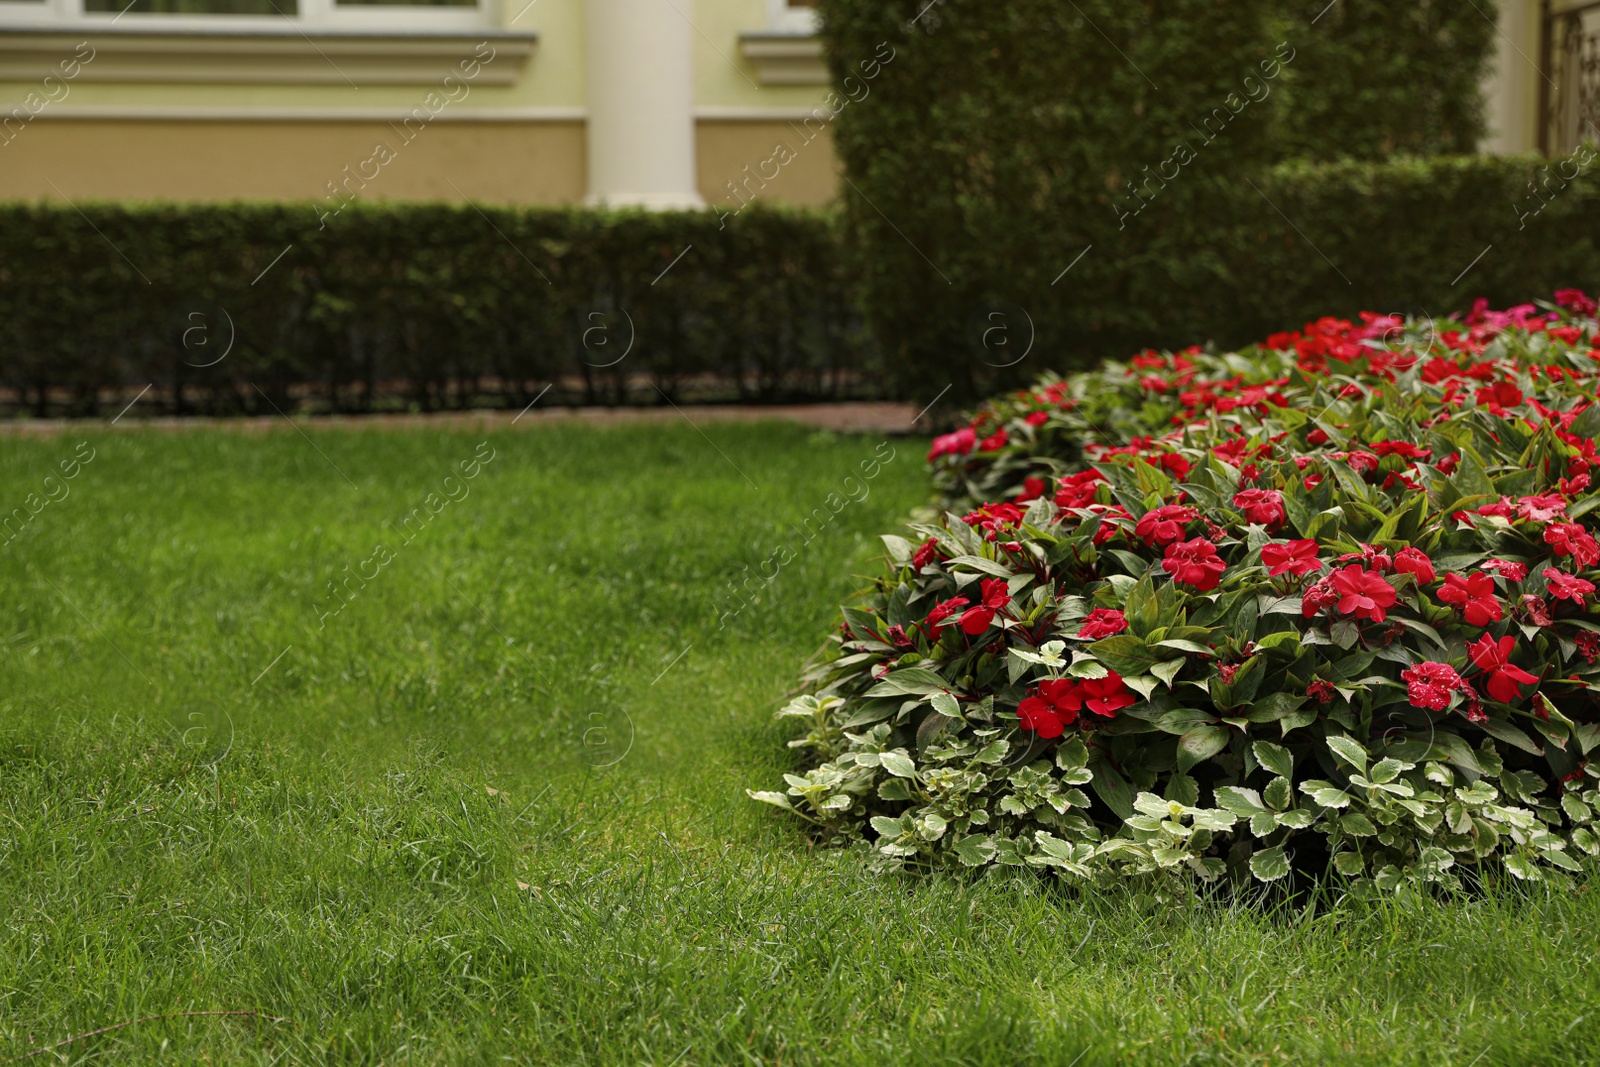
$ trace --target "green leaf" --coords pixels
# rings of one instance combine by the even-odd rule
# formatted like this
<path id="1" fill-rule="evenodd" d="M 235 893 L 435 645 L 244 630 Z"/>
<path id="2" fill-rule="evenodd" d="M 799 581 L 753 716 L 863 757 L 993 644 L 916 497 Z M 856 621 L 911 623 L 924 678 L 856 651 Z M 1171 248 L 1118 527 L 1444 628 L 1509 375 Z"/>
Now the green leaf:
<path id="1" fill-rule="evenodd" d="M 905 696 L 924 696 L 946 689 L 948 684 L 944 678 L 936 672 L 922 667 L 910 667 L 892 672 L 867 691 L 866 697 Z"/>
<path id="2" fill-rule="evenodd" d="M 1353 836 L 1375 836 L 1379 831 L 1366 816 L 1359 813 L 1352 812 L 1341 816 L 1339 820 L 1339 825 L 1342 831 Z"/>
<path id="3" fill-rule="evenodd" d="M 1276 777 L 1265 788 L 1264 794 L 1267 804 L 1275 810 L 1282 811 L 1288 808 L 1293 800 L 1292 788 L 1288 779 L 1283 777 Z"/>
<path id="4" fill-rule="evenodd" d="M 1216 802 L 1239 816 L 1250 816 L 1261 813 L 1267 810 L 1256 790 L 1240 787 L 1223 786 L 1215 789 Z"/>
<path id="5" fill-rule="evenodd" d="M 1347 877 L 1355 877 L 1361 875 L 1364 870 L 1364 864 L 1361 855 L 1355 852 L 1341 852 L 1334 857 L 1334 865 L 1338 873 Z"/>
<path id="6" fill-rule="evenodd" d="M 752 799 L 763 803 L 770 804 L 788 810 L 793 810 L 793 806 L 790 800 L 785 794 L 768 791 L 753 791 L 747 790 L 747 795 Z"/>
<path id="7" fill-rule="evenodd" d="M 1404 771 L 1412 769 L 1414 765 L 1391 758 L 1385 758 L 1373 766 L 1367 777 L 1375 783 L 1380 784 L 1392 782 L 1398 775 Z"/>
<path id="8" fill-rule="evenodd" d="M 1600 437 L 1600 403 L 1591 403 L 1571 424 L 1565 431 L 1579 438 L 1593 438 Z"/>
<path id="9" fill-rule="evenodd" d="M 1147 674 L 1154 665 L 1163 661 L 1165 657 L 1151 652 L 1143 639 L 1130 634 L 1122 634 L 1093 643 L 1087 651 L 1101 662 L 1124 676 Z"/>
<path id="10" fill-rule="evenodd" d="M 994 856 L 996 848 L 988 836 L 979 834 L 969 834 L 956 838 L 953 849 L 958 860 L 966 866 L 973 867 L 981 866 L 989 862 Z"/>
<path id="11" fill-rule="evenodd" d="M 887 751 L 880 754 L 879 758 L 881 767 L 893 775 L 903 778 L 915 778 L 915 766 L 912 760 L 904 753 L 897 751 Z"/>
<path id="12" fill-rule="evenodd" d="M 1282 845 L 1253 854 L 1250 859 L 1249 864 L 1252 873 L 1259 881 L 1270 882 L 1286 876 L 1291 869 Z"/>
<path id="13" fill-rule="evenodd" d="M 1202 725 L 1193 728 L 1183 734 L 1178 741 L 1177 763 L 1180 770 L 1185 771 L 1222 751 L 1228 744 L 1228 733 L 1224 728 L 1213 725 Z"/>
<path id="14" fill-rule="evenodd" d="M 930 702 L 933 708 L 942 715 L 959 721 L 962 717 L 958 701 L 954 696 L 947 692 L 942 691 L 931 695 Z"/>
<path id="15" fill-rule="evenodd" d="M 1325 742 L 1330 750 L 1337 756 L 1363 773 L 1367 767 L 1368 753 L 1359 743 L 1348 737 L 1331 734 L 1326 737 Z"/>
<path id="16" fill-rule="evenodd" d="M 1286 779 L 1292 779 L 1293 757 L 1287 748 L 1270 742 L 1258 741 L 1251 746 L 1256 762 L 1273 774 Z"/>
<path id="17" fill-rule="evenodd" d="M 1176 676 L 1186 663 L 1184 659 L 1177 659 L 1155 664 L 1150 669 L 1150 673 L 1171 687 Z"/>

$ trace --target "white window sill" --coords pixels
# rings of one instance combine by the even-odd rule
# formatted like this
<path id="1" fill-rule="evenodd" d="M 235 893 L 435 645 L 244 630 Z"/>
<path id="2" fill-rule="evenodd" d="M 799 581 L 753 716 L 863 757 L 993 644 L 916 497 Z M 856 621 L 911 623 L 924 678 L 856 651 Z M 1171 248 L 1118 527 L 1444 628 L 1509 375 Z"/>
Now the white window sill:
<path id="1" fill-rule="evenodd" d="M 764 85 L 828 85 L 831 80 L 824 57 L 820 38 L 810 34 L 765 32 L 741 34 L 740 53 L 755 69 L 759 81 Z"/>
<path id="2" fill-rule="evenodd" d="M 513 85 L 537 46 L 537 34 L 486 30 L 410 30 L 394 32 L 296 27 L 276 20 L 265 25 L 213 27 L 178 32 L 165 25 L 119 25 L 112 31 L 87 27 L 0 28 L 0 81 L 37 82 L 51 74 L 87 40 L 94 58 L 82 63 L 75 80 L 83 82 L 163 83 L 411 85 L 438 84 L 447 74 L 461 75 L 461 63 L 477 61 L 480 69 L 470 80 L 477 85 Z"/>

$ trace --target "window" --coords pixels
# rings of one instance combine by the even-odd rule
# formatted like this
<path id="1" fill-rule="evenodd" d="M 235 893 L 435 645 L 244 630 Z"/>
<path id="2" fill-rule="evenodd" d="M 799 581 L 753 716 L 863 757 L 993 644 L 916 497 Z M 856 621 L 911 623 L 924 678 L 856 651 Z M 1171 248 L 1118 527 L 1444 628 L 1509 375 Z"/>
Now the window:
<path id="1" fill-rule="evenodd" d="M 283 29 L 288 22 L 297 30 L 446 31 L 489 27 L 488 6 L 491 0 L 0 0 L 0 23 L 36 26 L 102 26 L 114 22 L 118 30 L 226 31 L 230 29 L 264 31 Z"/>
<path id="2" fill-rule="evenodd" d="M 774 32 L 808 35 L 816 33 L 816 0 L 768 0 L 770 26 Z"/>

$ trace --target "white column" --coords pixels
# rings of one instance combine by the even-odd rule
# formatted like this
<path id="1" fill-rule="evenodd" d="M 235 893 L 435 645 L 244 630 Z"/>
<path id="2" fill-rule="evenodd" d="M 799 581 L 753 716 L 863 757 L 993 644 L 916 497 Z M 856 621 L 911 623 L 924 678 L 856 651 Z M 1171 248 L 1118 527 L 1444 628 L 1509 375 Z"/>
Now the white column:
<path id="1" fill-rule="evenodd" d="M 1541 25 L 1540 4 L 1535 0 L 1500 0 L 1496 47 L 1483 88 L 1486 107 L 1487 134 L 1481 150 L 1493 154 L 1511 154 L 1531 152 L 1537 149 L 1539 88 L 1542 78 L 1539 70 Z"/>
<path id="2" fill-rule="evenodd" d="M 693 90 L 693 0 L 585 0 L 586 15 L 589 203 L 667 209 L 704 207 L 697 185 Z"/>

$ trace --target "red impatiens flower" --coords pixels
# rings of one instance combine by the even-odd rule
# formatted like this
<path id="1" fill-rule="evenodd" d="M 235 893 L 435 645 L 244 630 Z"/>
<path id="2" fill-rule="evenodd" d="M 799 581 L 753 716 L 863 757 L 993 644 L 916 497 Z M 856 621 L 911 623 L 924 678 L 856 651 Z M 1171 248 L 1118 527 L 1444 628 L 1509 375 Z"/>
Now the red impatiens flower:
<path id="1" fill-rule="evenodd" d="M 1443 711 L 1449 704 L 1452 692 L 1461 687 L 1462 679 L 1455 669 L 1444 663 L 1433 661 L 1426 661 L 1401 672 L 1401 679 L 1406 682 L 1409 701 L 1412 706 Z"/>
<path id="2" fill-rule="evenodd" d="M 1098 640 L 1124 632 L 1128 627 L 1123 611 L 1096 608 L 1088 615 L 1077 634 L 1079 638 Z"/>
<path id="3" fill-rule="evenodd" d="M 927 458 L 931 461 L 945 455 L 965 455 L 973 451 L 977 443 L 976 434 L 972 428 L 966 427 L 949 434 L 942 435 L 935 438 Z"/>
<path id="4" fill-rule="evenodd" d="M 1385 621 L 1387 609 L 1396 603 L 1396 595 L 1392 586 L 1377 572 L 1352 563 L 1330 575 L 1333 590 L 1338 596 L 1336 607 L 1340 613 L 1379 622 Z"/>
<path id="5" fill-rule="evenodd" d="M 912 558 L 913 567 L 916 571 L 920 571 L 938 558 L 937 539 L 931 537 L 917 549 Z"/>
<path id="6" fill-rule="evenodd" d="M 1544 572 L 1550 594 L 1557 599 L 1570 599 L 1579 606 L 1584 606 L 1584 596 L 1595 592 L 1595 585 L 1589 581 L 1552 568 Z"/>
<path id="7" fill-rule="evenodd" d="M 1120 674 L 1108 670 L 1107 677 L 1099 679 L 1085 679 L 1079 685 L 1079 691 L 1088 709 L 1098 715 L 1112 718 L 1118 710 L 1133 705 L 1136 701 L 1135 694 L 1127 687 Z"/>
<path id="8" fill-rule="evenodd" d="M 1280 525 L 1285 519 L 1283 499 L 1277 490 L 1247 489 L 1239 492 L 1233 498 L 1233 503 L 1245 516 L 1248 522 L 1265 525 L 1270 527 Z"/>
<path id="9" fill-rule="evenodd" d="M 1393 568 L 1398 573 L 1411 573 L 1420 586 L 1432 583 L 1436 576 L 1432 561 L 1426 554 L 1414 547 L 1405 547 L 1393 555 Z"/>
<path id="10" fill-rule="evenodd" d="M 1568 503 L 1561 495 L 1547 494 L 1548 495 L 1524 496 L 1519 499 L 1515 509 L 1516 516 L 1522 520 L 1542 523 L 1551 521 L 1565 512 Z"/>
<path id="11" fill-rule="evenodd" d="M 1006 579 L 982 579 L 982 603 L 969 609 L 963 613 L 959 621 L 960 629 L 969 636 L 975 636 L 984 632 L 991 624 L 997 611 L 1012 603 Z"/>
<path id="12" fill-rule="evenodd" d="M 1337 688 L 1327 681 L 1319 679 L 1312 682 L 1307 686 L 1306 694 L 1309 698 L 1314 699 L 1320 704 L 1325 705 L 1331 703 L 1337 694 Z"/>
<path id="13" fill-rule="evenodd" d="M 1337 603 L 1341 596 L 1334 590 L 1331 577 L 1324 577 L 1305 589 L 1302 598 L 1302 613 L 1305 618 L 1312 618 L 1325 609 Z"/>
<path id="14" fill-rule="evenodd" d="M 1484 627 L 1503 618 L 1503 608 L 1496 596 L 1493 580 L 1489 575 L 1478 572 L 1465 577 L 1458 574 L 1450 574 L 1445 577 L 1445 584 L 1436 595 L 1441 602 L 1458 606 L 1462 611 L 1468 625 Z"/>
<path id="15" fill-rule="evenodd" d="M 1008 434 L 1005 428 L 1001 427 L 992 435 L 982 440 L 979 444 L 979 450 L 984 452 L 997 451 L 1005 447 L 1009 442 Z"/>
<path id="16" fill-rule="evenodd" d="M 1023 700 L 1018 707 L 1019 722 L 1023 729 L 1036 732 L 1040 737 L 1051 739 L 1061 736 L 1066 725 L 1074 724 L 1084 703 L 1076 684 L 1068 679 L 1042 681 L 1033 695 Z"/>
<path id="17" fill-rule="evenodd" d="M 1545 529 L 1544 539 L 1558 557 L 1571 556 L 1579 567 L 1588 568 L 1600 563 L 1600 543 L 1580 525 L 1575 523 L 1553 523 Z"/>
<path id="18" fill-rule="evenodd" d="M 1318 544 L 1313 540 L 1294 540 L 1285 544 L 1271 543 L 1263 546 L 1261 552 L 1262 562 L 1268 569 L 1269 576 L 1275 577 L 1285 573 L 1301 576 L 1320 569 L 1323 565 L 1318 557 Z"/>
<path id="19" fill-rule="evenodd" d="M 1059 489 L 1054 499 L 1057 506 L 1064 509 L 1086 507 L 1095 502 L 1098 485 L 1105 482 L 1104 476 L 1098 470 L 1090 469 L 1079 473 L 1062 478 L 1059 482 Z"/>
<path id="20" fill-rule="evenodd" d="M 1519 685 L 1537 683 L 1538 677 L 1510 663 L 1509 659 L 1515 645 L 1514 639 L 1508 635 L 1496 640 L 1485 633 L 1479 640 L 1468 648 L 1474 663 L 1486 673 L 1486 691 L 1491 698 L 1508 704 L 1520 697 Z"/>
<path id="21" fill-rule="evenodd" d="M 1048 420 L 1049 416 L 1047 412 L 1043 411 L 1036 411 L 1027 415 L 1024 420 L 1029 426 L 1038 427 L 1044 425 Z"/>
<path id="22" fill-rule="evenodd" d="M 1163 567 L 1178 583 L 1187 585 L 1201 592 L 1209 592 L 1217 587 L 1226 569 L 1226 564 L 1219 556 L 1213 544 L 1206 539 L 1197 538 L 1168 545 L 1164 556 Z"/>
<path id="23" fill-rule="evenodd" d="M 1134 532 L 1136 536 L 1153 546 L 1169 545 L 1182 539 L 1185 533 L 1185 526 L 1199 517 L 1197 509 L 1182 505 L 1163 505 L 1147 512 L 1137 522 Z"/>
<path id="24" fill-rule="evenodd" d="M 966 597 L 956 597 L 940 603 L 929 611 L 926 621 L 929 628 L 929 634 L 930 640 L 937 641 L 942 633 L 944 621 L 971 602 Z"/>
<path id="25" fill-rule="evenodd" d="M 1495 573 L 1512 582 L 1520 582 L 1527 577 L 1527 565 L 1518 562 L 1496 558 L 1492 558 L 1481 564 L 1481 569 Z"/>

